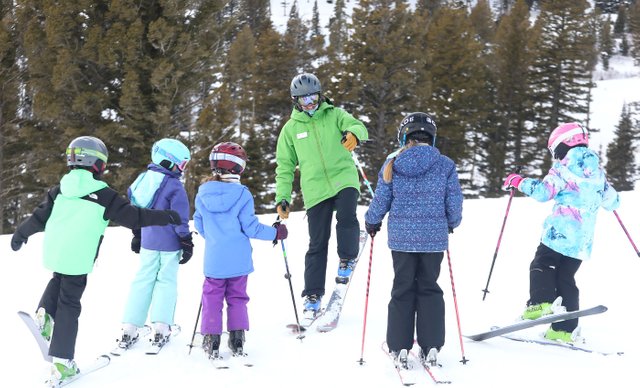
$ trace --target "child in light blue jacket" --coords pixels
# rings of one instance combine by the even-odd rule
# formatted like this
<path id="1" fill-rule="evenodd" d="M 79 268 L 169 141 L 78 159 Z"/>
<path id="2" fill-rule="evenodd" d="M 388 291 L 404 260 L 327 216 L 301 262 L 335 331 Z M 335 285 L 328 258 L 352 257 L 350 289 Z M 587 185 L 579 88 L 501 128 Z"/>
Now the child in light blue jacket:
<path id="1" fill-rule="evenodd" d="M 197 230 L 205 240 L 204 274 L 205 278 L 202 297 L 202 317 L 201 332 L 204 336 L 203 347 L 210 358 L 218 358 L 222 325 L 223 306 L 225 301 L 227 305 L 227 329 L 229 333 L 228 345 L 234 354 L 242 355 L 245 336 L 244 332 L 249 329 L 247 284 L 248 276 L 253 270 L 251 238 L 276 241 L 287 238 L 287 230 L 284 224 L 277 223 L 272 226 L 261 224 L 255 214 L 253 198 L 247 187 L 240 183 L 240 175 L 244 170 L 247 158 L 245 150 L 236 143 L 226 142 L 214 146 L 210 155 L 210 161 L 213 175 L 201 185 L 196 196 L 195 204 L 194 223 Z"/>
<path id="2" fill-rule="evenodd" d="M 517 174 L 511 174 L 505 179 L 504 188 L 508 190 L 516 189 L 540 202 L 544 202 L 554 199 L 556 202 L 551 213 L 544 222 L 542 237 L 534 258 L 530 265 L 530 298 L 522 319 L 534 319 L 553 313 L 560 304 L 568 311 L 575 311 L 579 309 L 579 290 L 575 281 L 575 275 L 583 260 L 589 259 L 591 254 L 597 212 L 600 207 L 613 212 L 619 205 L 619 196 L 613 187 L 608 183 L 596 153 L 588 148 L 588 131 L 577 123 L 567 123 L 559 126 L 551 134 L 548 143 L 548 148 L 554 160 L 553 164 L 547 175 L 541 181 L 533 178 L 524 178 Z M 544 336 L 548 339 L 571 343 L 576 341 L 579 336 L 578 319 L 552 323 Z"/>

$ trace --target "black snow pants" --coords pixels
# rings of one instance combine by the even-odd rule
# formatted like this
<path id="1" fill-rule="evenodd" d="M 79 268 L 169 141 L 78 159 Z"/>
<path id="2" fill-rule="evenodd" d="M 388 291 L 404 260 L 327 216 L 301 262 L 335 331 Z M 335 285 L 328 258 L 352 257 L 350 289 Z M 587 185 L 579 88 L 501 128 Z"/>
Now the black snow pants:
<path id="1" fill-rule="evenodd" d="M 546 302 L 551 304 L 558 296 L 562 296 L 562 305 L 569 311 L 575 311 L 579 309 L 579 290 L 575 281 L 575 275 L 583 261 L 566 256 L 559 253 L 540 243 L 538 247 L 534 258 L 530 265 L 530 298 L 527 304 L 532 305 Z M 557 331 L 561 330 L 571 332 L 578 326 L 578 318 L 566 321 L 558 322 L 552 324 L 552 328 Z"/>
<path id="2" fill-rule="evenodd" d="M 437 282 L 444 254 L 443 252 L 404 252 L 392 251 L 394 274 L 393 287 L 391 293 L 391 299 L 388 306 L 387 345 L 390 351 L 409 350 L 413 347 L 415 329 L 418 344 L 426 353 L 432 346 L 439 350 L 444 345 L 445 335 L 445 306 L 443 292 Z"/>
<path id="3" fill-rule="evenodd" d="M 70 359 L 74 358 L 76 340 L 78 329 L 78 321 L 81 311 L 81 305 L 80 301 L 87 284 L 87 275 L 66 275 L 54 272 L 52 278 L 49 282 L 40 300 L 38 307 L 43 307 L 49 315 L 50 314 L 54 321 L 54 328 L 50 344 L 49 355 L 60 358 Z"/>
<path id="4" fill-rule="evenodd" d="M 336 228 L 337 250 L 339 258 L 353 259 L 357 257 L 359 246 L 359 224 L 356 212 L 359 193 L 355 188 L 345 188 L 335 196 L 319 203 L 307 210 L 309 238 L 309 247 L 305 257 L 305 270 L 304 274 L 305 286 L 301 296 L 312 295 L 324 295 L 325 291 L 328 245 L 331 234 L 332 221 L 334 209 L 336 213 Z"/>

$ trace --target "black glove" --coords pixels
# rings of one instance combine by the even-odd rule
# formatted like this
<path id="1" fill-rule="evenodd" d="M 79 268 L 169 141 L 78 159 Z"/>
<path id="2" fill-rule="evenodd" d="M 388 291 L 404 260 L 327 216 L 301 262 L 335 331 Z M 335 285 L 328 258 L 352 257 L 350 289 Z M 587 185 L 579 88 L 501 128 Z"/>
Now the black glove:
<path id="1" fill-rule="evenodd" d="M 449 234 L 453 234 L 454 233 L 454 229 L 452 227 L 448 227 L 448 232 Z"/>
<path id="2" fill-rule="evenodd" d="M 286 239 L 288 235 L 288 231 L 286 227 L 286 225 L 282 224 L 281 221 L 277 221 L 271 225 L 275 228 L 276 228 L 276 235 L 273 241 L 274 246 L 276 245 L 278 240 L 282 240 Z"/>
<path id="3" fill-rule="evenodd" d="M 17 230 L 13 235 L 11 241 L 11 247 L 13 251 L 17 251 L 21 249 L 22 245 L 27 243 L 28 238 L 24 238 Z"/>
<path id="4" fill-rule="evenodd" d="M 188 262 L 189 261 L 193 254 L 193 249 L 194 245 L 192 239 L 192 234 L 190 233 L 186 236 L 181 238 L 182 260 L 179 261 L 179 264 L 184 264 Z"/>
<path id="5" fill-rule="evenodd" d="M 365 228 L 367 233 L 373 238 L 376 234 L 381 229 L 382 223 L 372 224 L 365 222 Z"/>
<path id="6" fill-rule="evenodd" d="M 134 253 L 139 254 L 141 246 L 141 230 L 139 229 L 134 229 L 133 231 L 132 229 L 133 235 L 133 237 L 131 241 L 131 249 Z"/>
<path id="7" fill-rule="evenodd" d="M 165 211 L 169 217 L 170 220 L 169 221 L 170 223 L 176 225 L 180 225 L 182 222 L 180 215 L 176 211 L 168 209 Z"/>

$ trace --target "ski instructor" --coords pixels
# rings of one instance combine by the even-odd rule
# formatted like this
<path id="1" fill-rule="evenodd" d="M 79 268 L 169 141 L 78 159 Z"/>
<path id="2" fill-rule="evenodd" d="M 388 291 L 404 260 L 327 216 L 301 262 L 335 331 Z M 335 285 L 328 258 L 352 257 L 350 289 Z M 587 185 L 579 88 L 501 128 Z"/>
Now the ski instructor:
<path id="1" fill-rule="evenodd" d="M 338 277 L 349 277 L 358 253 L 359 237 L 359 224 L 356 213 L 360 185 L 358 172 L 350 154 L 360 142 L 369 139 L 365 125 L 343 109 L 337 107 L 323 94 L 320 82 L 315 75 L 308 73 L 296 75 L 291 82 L 290 91 L 293 107 L 290 119 L 284 125 L 279 135 L 276 153 L 276 210 L 282 219 L 288 219 L 295 169 L 299 168 L 301 188 L 308 221 L 309 245 L 305 258 L 304 288 L 303 293 L 305 314 L 315 316 L 320 309 L 321 299 L 325 292 L 325 285 L 328 249 L 333 214 L 336 210 L 337 253 L 340 260 Z"/>

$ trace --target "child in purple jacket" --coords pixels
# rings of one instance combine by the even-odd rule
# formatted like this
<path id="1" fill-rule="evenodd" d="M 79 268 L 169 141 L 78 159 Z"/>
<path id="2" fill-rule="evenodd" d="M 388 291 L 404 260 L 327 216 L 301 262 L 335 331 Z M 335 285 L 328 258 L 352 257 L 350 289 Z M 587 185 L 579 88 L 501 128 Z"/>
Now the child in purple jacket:
<path id="1" fill-rule="evenodd" d="M 125 349 L 137 342 L 139 335 L 137 330 L 145 325 L 148 313 L 154 333 L 152 346 L 161 347 L 168 341 L 174 320 L 174 314 L 177 298 L 177 280 L 178 264 L 185 264 L 191 258 L 193 250 L 192 238 L 188 223 L 190 210 L 186 191 L 180 178 L 190 158 L 189 149 L 178 140 L 166 138 L 158 141 L 152 147 L 152 163 L 148 165 L 147 171 L 141 173 L 127 191 L 133 204 L 142 208 L 161 209 L 173 209 L 181 215 L 182 224 L 178 225 L 145 227 L 135 232 L 131 244 L 132 251 L 140 254 L 140 268 L 132 282 L 130 292 L 123 319 L 122 336 L 119 342 L 119 347 Z"/>
<path id="2" fill-rule="evenodd" d="M 223 306 L 225 301 L 227 305 L 227 329 L 229 333 L 228 346 L 235 355 L 244 355 L 243 348 L 245 337 L 244 332 L 249 329 L 247 283 L 249 273 L 253 272 L 251 238 L 276 241 L 287 238 L 287 230 L 285 224 L 275 223 L 272 227 L 260 223 L 254 212 L 254 203 L 253 198 L 247 187 L 240 183 L 240 175 L 245 169 L 247 157 L 246 152 L 239 144 L 226 142 L 214 146 L 209 158 L 213 174 L 199 188 L 195 202 L 194 225 L 205 240 L 204 272 L 205 278 L 202 297 L 202 317 L 201 332 L 204 336 L 203 347 L 209 358 L 218 358 L 221 339 Z"/>

